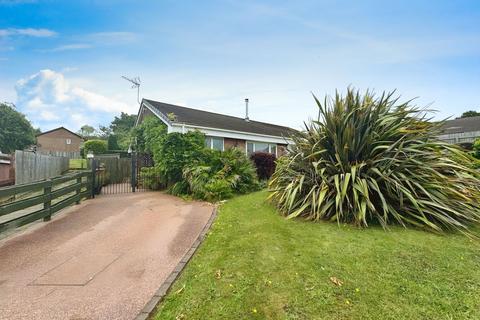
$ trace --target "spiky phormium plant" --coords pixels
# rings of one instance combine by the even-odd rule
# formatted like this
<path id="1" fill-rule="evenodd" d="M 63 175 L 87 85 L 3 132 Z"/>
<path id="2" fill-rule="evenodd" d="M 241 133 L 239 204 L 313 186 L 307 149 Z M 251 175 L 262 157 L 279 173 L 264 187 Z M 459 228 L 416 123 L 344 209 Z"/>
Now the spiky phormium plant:
<path id="1" fill-rule="evenodd" d="M 289 155 L 280 159 L 269 185 L 271 192 L 270 198 L 287 217 L 302 217 L 312 220 L 328 220 L 351 223 L 360 226 L 366 226 L 370 223 L 378 223 L 385 227 L 392 223 L 422 227 L 436 231 L 457 230 L 468 232 L 469 226 L 480 222 L 480 174 L 470 166 L 471 157 L 455 146 L 436 139 L 440 125 L 426 118 L 426 112 L 410 105 L 411 102 L 400 103 L 393 93 L 383 93 L 380 97 L 368 92 L 364 94 L 349 88 L 345 96 L 338 94 L 333 98 L 326 97 L 323 103 L 314 97 L 319 109 L 319 119 L 306 124 L 306 130 L 293 136 L 294 144 Z"/>

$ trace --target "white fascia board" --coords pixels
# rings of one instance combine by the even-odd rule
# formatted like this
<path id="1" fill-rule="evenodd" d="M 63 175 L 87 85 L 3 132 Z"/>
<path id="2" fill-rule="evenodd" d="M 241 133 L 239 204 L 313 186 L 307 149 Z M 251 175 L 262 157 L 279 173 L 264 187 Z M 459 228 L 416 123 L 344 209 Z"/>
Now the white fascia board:
<path id="1" fill-rule="evenodd" d="M 208 136 L 209 136 L 238 139 L 242 140 L 251 141 L 272 143 L 281 144 L 293 144 L 293 140 L 289 139 L 289 138 L 251 133 L 236 131 L 222 129 L 205 127 L 189 125 L 185 124 L 178 124 L 174 123 L 176 124 L 172 124 L 172 132 L 178 132 L 183 133 L 189 131 L 198 130 Z"/>
<path id="2" fill-rule="evenodd" d="M 173 132 L 172 129 L 172 124 L 167 117 L 160 112 L 155 108 L 145 101 L 142 101 L 142 106 L 143 106 L 150 110 L 153 114 L 157 116 L 158 119 L 164 123 L 167 127 L 167 131 L 168 133 Z"/>

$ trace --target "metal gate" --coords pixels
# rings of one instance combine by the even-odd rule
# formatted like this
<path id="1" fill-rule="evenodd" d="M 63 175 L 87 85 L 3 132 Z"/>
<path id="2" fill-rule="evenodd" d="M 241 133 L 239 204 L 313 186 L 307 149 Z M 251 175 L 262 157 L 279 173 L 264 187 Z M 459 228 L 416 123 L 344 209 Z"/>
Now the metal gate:
<path id="1" fill-rule="evenodd" d="M 93 188 L 95 194 L 117 194 L 133 192 L 146 191 L 151 190 L 150 186 L 155 185 L 159 185 L 160 177 L 150 175 L 146 175 L 142 172 L 142 168 L 149 167 L 153 167 L 153 161 L 150 155 L 144 154 L 133 154 L 126 158 L 103 156 L 94 157 L 91 161 L 91 167 L 95 177 L 92 182 Z"/>

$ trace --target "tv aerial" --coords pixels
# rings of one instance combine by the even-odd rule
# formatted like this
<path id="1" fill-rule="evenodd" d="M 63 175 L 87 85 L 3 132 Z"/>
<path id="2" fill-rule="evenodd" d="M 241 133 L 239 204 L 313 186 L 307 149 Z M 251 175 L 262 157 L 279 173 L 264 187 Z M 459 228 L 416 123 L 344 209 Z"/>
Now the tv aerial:
<path id="1" fill-rule="evenodd" d="M 132 84 L 131 88 L 134 89 L 136 88 L 137 90 L 137 101 L 140 105 L 139 92 L 141 81 L 139 77 L 131 78 L 125 77 L 127 76 L 122 76 L 122 78 L 128 81 Z"/>

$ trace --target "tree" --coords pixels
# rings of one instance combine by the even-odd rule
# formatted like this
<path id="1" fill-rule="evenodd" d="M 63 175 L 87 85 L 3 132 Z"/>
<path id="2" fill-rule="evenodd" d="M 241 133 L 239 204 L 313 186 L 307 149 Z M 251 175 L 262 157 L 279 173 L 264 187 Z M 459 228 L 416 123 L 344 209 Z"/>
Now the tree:
<path id="1" fill-rule="evenodd" d="M 112 130 L 108 127 L 100 125 L 98 130 L 96 136 L 101 139 L 108 139 L 108 137 L 112 134 Z"/>
<path id="2" fill-rule="evenodd" d="M 121 113 L 120 117 L 115 116 L 114 120 L 111 122 L 110 129 L 115 133 L 123 132 L 127 132 L 131 130 L 134 127 L 137 116 L 135 115 L 130 115 L 126 113 L 122 112 Z"/>
<path id="3" fill-rule="evenodd" d="M 91 137 L 93 136 L 95 132 L 95 128 L 89 125 L 85 125 L 87 124 L 83 125 L 77 133 L 80 135 L 85 138 Z"/>
<path id="4" fill-rule="evenodd" d="M 4 103 L 0 103 L 0 151 L 6 153 L 10 153 L 16 150 L 21 150 L 31 145 L 35 144 L 35 139 L 34 130 L 31 124 L 22 113 L 18 112 L 13 104 L 11 105 Z"/>
<path id="5" fill-rule="evenodd" d="M 480 112 L 475 111 L 471 110 L 469 111 L 467 111 L 463 113 L 460 117 L 461 118 L 473 117 L 480 116 Z"/>
<path id="6" fill-rule="evenodd" d="M 118 144 L 117 137 L 117 136 L 113 134 L 109 136 L 107 140 L 108 150 L 120 150 L 120 148 Z"/>
<path id="7" fill-rule="evenodd" d="M 127 150 L 132 141 L 132 130 L 135 125 L 137 115 L 130 115 L 126 113 L 122 112 L 119 117 L 115 116 L 114 120 L 111 123 L 109 127 L 113 133 L 117 138 L 119 149 Z"/>

